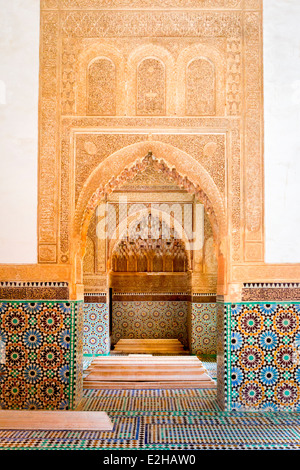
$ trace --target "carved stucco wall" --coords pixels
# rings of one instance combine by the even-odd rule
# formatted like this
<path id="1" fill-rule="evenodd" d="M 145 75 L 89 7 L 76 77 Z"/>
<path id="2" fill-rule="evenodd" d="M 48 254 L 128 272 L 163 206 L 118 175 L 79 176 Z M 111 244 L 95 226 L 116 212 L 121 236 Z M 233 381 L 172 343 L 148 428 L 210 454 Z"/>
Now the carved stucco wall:
<path id="1" fill-rule="evenodd" d="M 171 1 L 155 5 L 145 2 L 114 4 L 116 10 L 110 10 L 100 1 L 46 1 L 42 2 L 41 40 L 40 147 L 39 244 L 39 264 L 30 271 L 22 267 L 22 279 L 28 271 L 30 279 L 52 279 L 54 272 L 50 264 L 57 265 L 55 275 L 57 280 L 71 281 L 71 295 L 76 296 L 75 284 L 80 284 L 82 273 L 80 257 L 74 257 L 79 245 L 74 242 L 74 219 L 76 198 L 87 188 L 89 175 L 101 163 L 97 155 L 98 149 L 94 139 L 102 138 L 102 163 L 106 160 L 110 165 L 109 155 L 129 145 L 161 141 L 165 144 L 184 151 L 194 160 L 193 147 L 206 170 L 218 186 L 219 195 L 223 200 L 230 239 L 222 240 L 227 263 L 224 267 L 228 294 L 240 297 L 240 283 L 249 281 L 296 280 L 299 269 L 288 266 L 264 265 L 262 141 L 262 49 L 261 4 L 259 0 L 204 2 L 190 2 Z M 116 116 L 86 116 L 87 84 L 83 84 L 82 71 L 97 59 L 114 61 L 116 72 Z M 130 89 L 137 91 L 136 72 L 141 60 L 151 58 L 163 64 L 165 71 L 165 116 L 137 116 L 136 100 Z M 215 100 L 216 113 L 212 116 L 186 116 L 186 99 L 191 81 L 182 72 L 195 60 L 204 60 L 214 64 Z M 208 139 L 203 149 L 209 163 L 211 153 L 215 159 L 210 169 L 195 148 L 203 135 Z M 81 135 L 86 154 L 81 156 L 89 164 L 80 169 L 80 154 L 77 140 Z M 216 154 L 215 136 L 224 136 L 220 156 Z M 223 194 L 219 186 L 225 182 Z M 11 272 L 6 268 L 3 277 Z M 69 263 L 76 258 L 76 266 Z M 202 185 L 203 177 L 196 182 Z M 138 5 L 146 9 L 138 11 Z M 60 113 L 63 119 L 56 119 Z"/>
<path id="2" fill-rule="evenodd" d="M 43 2 L 41 38 L 42 44 L 41 77 L 52 76 L 51 80 L 42 80 L 40 100 L 41 109 L 47 109 L 47 119 L 42 113 L 40 154 L 39 263 L 69 263 L 76 255 L 86 205 L 110 192 L 110 186 L 117 187 L 117 179 L 124 170 L 129 171 L 137 158 L 142 160 L 144 149 L 152 150 L 155 157 L 163 159 L 167 167 L 174 165 L 180 177 L 187 176 L 197 194 L 197 186 L 203 190 L 216 213 L 220 230 L 220 212 L 227 226 L 218 240 L 227 263 L 224 267 L 225 283 L 232 282 L 232 263 L 262 262 L 264 253 L 262 220 L 263 212 L 262 148 L 261 25 L 261 6 L 259 1 L 245 3 L 228 1 L 207 11 L 213 5 L 206 1 L 200 5 L 189 2 L 189 11 L 176 10 L 178 2 L 173 3 L 175 10 L 163 10 L 170 5 L 160 4 L 161 10 L 105 10 L 99 0 L 89 2 Z M 84 78 L 97 69 L 111 78 L 107 110 L 103 99 L 102 116 L 88 117 L 91 87 Z M 203 104 L 189 101 L 195 92 L 207 97 L 207 109 Z M 77 258 L 77 275 L 73 282 L 78 284 L 82 281 L 81 260 Z M 101 173 L 102 179 L 97 178 L 97 185 L 103 188 L 95 195 L 94 181 Z M 56 119 L 57 111 L 62 115 L 61 127 Z M 117 95 L 118 109 L 110 99 Z M 60 187 L 52 183 L 57 176 L 61 182 Z M 113 181 L 107 186 L 108 170 Z M 221 274 L 219 285 L 225 284 Z M 226 238 L 227 229 L 232 236 Z M 181 151 L 182 165 L 178 157 Z M 127 161 L 122 158 L 125 152 Z"/>
<path id="3" fill-rule="evenodd" d="M 3 204 L 1 208 L 2 232 L 0 260 L 7 263 L 36 262 L 35 253 L 36 193 L 37 107 L 38 60 L 39 0 L 28 0 L 25 10 L 16 9 L 14 3 L 3 5 L 1 18 L 3 25 L 1 32 L 3 38 L 1 86 L 1 111 L 3 118 L 1 133 L 2 144 L 10 155 L 10 166 L 5 158 L 1 163 Z M 297 167 L 296 151 L 297 141 L 295 129 L 299 107 L 297 99 L 297 82 L 299 63 L 296 51 L 299 36 L 298 21 L 298 0 L 289 0 L 290 8 L 286 8 L 286 0 L 273 0 L 264 4 L 265 55 L 266 139 L 266 185 L 267 262 L 292 262 L 299 261 L 299 251 L 296 237 L 298 220 L 294 215 L 298 200 L 297 181 L 295 186 L 297 171 L 291 170 Z M 241 6 L 241 2 L 210 1 L 212 2 L 198 2 L 198 8 L 210 9 L 214 12 L 226 8 L 233 12 Z M 73 71 L 63 76 L 65 113 L 69 113 L 74 103 L 73 88 L 69 88 L 69 82 L 74 83 Z M 195 2 L 142 3 L 145 6 L 160 9 L 161 5 L 193 8 Z M 54 277 L 50 273 L 50 269 L 37 267 L 29 275 L 30 280 Z M 89 8 L 90 2 L 63 2 L 60 7 L 65 11 L 69 8 L 79 9 Z M 300 276 L 290 274 L 285 266 L 280 271 L 276 268 L 273 278 L 295 278 Z M 285 197 L 273 202 L 277 195 L 277 186 L 285 180 Z M 272 274 L 270 270 L 260 268 L 258 274 L 260 278 L 271 278 Z M 12 178 L 19 189 L 23 183 L 22 198 L 10 183 Z M 42 7 L 57 8 L 58 2 L 54 1 L 46 3 L 42 2 Z M 139 2 L 122 2 L 125 7 L 138 7 Z M 259 2 L 244 2 L 248 8 L 257 8 Z M 13 270 L 6 270 L 3 277 L 13 279 Z M 237 101 L 232 99 L 227 100 L 227 106 L 237 107 Z M 60 271 L 66 273 L 65 278 L 69 276 L 70 270 L 68 266 L 64 266 Z M 93 3 L 98 8 L 105 7 L 104 1 Z M 22 148 L 22 161 L 19 156 L 18 148 Z M 98 49 L 97 56 L 103 55 L 103 51 Z M 19 78 L 22 69 L 22 88 Z M 74 62 L 74 57 L 70 56 L 69 60 Z M 121 72 L 124 64 L 118 68 Z M 123 114 L 117 109 L 117 115 Z M 283 133 L 287 138 L 281 139 Z M 78 114 L 83 115 L 78 108 Z"/>

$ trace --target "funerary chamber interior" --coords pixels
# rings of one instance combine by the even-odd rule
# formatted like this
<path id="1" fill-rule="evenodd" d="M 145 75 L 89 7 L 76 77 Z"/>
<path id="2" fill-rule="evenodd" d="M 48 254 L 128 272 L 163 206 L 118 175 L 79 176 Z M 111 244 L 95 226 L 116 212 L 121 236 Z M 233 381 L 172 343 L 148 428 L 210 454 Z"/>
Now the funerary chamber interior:
<path id="1" fill-rule="evenodd" d="M 265 249 L 263 51 L 262 1 L 252 0 L 42 0 L 40 14 L 38 197 L 38 260 L 36 264 L 0 264 L 0 410 L 78 410 L 82 402 L 87 367 L 102 360 L 128 361 L 128 353 L 118 350 L 118 344 L 151 344 L 179 340 L 183 358 L 196 357 L 211 370 L 219 411 L 300 411 L 300 264 L 266 264 Z M 153 352 L 153 359 L 166 354 L 172 359 L 172 351 Z M 146 348 L 138 350 L 138 354 L 150 354 Z"/>

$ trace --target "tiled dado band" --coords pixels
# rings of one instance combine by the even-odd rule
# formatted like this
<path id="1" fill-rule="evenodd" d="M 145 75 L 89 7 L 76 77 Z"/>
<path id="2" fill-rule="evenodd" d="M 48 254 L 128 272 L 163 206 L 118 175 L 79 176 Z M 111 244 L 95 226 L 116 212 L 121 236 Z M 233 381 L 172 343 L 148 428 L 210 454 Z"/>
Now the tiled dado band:
<path id="1" fill-rule="evenodd" d="M 43 301 L 26 301 L 2 300 L 0 304 L 0 409 L 75 409 L 82 395 L 83 302 L 69 301 L 53 302 Z"/>
<path id="2" fill-rule="evenodd" d="M 300 302 L 243 302 L 234 304 L 218 303 L 218 400 L 222 409 L 229 411 L 235 410 L 258 411 L 300 411 Z"/>

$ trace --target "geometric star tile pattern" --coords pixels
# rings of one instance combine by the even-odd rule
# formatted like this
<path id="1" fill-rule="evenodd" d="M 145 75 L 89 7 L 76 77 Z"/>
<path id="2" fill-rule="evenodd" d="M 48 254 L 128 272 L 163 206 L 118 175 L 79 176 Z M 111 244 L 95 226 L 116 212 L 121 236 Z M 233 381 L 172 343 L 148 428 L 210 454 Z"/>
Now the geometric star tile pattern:
<path id="1" fill-rule="evenodd" d="M 0 409 L 68 409 L 74 406 L 76 399 L 76 382 L 80 377 L 76 361 L 77 322 L 80 316 L 78 312 L 79 305 L 75 302 L 35 302 L 5 301 L 0 303 L 0 340 L 5 350 L 5 358 L 0 365 Z"/>
<path id="2" fill-rule="evenodd" d="M 191 324 L 191 353 L 197 355 L 201 354 L 216 355 L 216 322 L 217 312 L 216 303 L 192 303 Z"/>
<path id="3" fill-rule="evenodd" d="M 83 354 L 95 356 L 100 355 L 108 355 L 110 350 L 109 339 L 109 320 L 108 305 L 104 303 L 83 303 L 84 318 L 83 333 L 84 337 L 83 350 Z"/>
<path id="4" fill-rule="evenodd" d="M 113 301 L 113 307 L 112 344 L 114 344 L 121 338 L 158 338 L 162 339 L 167 338 L 178 338 L 186 348 L 188 346 L 187 331 L 187 325 L 188 307 L 187 302 L 183 301 L 127 301 L 129 302 Z"/>
<path id="5" fill-rule="evenodd" d="M 300 303 L 240 303 L 227 306 L 227 330 L 228 346 L 226 351 L 227 359 L 227 398 L 228 410 L 296 411 L 300 411 Z"/>
<path id="6" fill-rule="evenodd" d="M 120 338 L 178 338 L 186 346 L 188 345 L 187 330 L 187 321 L 189 306 L 187 302 L 162 301 L 129 301 L 125 302 L 113 301 L 112 342 L 113 346 Z M 109 317 L 107 304 L 85 303 L 84 308 L 84 356 L 90 356 L 105 355 L 109 354 Z M 195 355 L 203 354 L 216 355 L 216 303 L 192 303 L 191 320 L 191 352 Z"/>

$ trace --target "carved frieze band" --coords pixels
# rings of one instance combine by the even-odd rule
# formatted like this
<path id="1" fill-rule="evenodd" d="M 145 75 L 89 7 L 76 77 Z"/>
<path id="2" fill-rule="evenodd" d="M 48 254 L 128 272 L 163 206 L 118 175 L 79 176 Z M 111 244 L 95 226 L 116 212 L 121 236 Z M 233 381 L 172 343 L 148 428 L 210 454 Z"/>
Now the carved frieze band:
<path id="1" fill-rule="evenodd" d="M 59 8 L 63 10 L 94 9 L 121 8 L 127 9 L 154 8 L 156 9 L 163 8 L 185 9 L 194 8 L 198 10 L 205 9 L 241 9 L 244 4 L 244 9 L 253 10 L 259 10 L 261 6 L 261 0 L 41 0 L 41 5 L 42 9 L 57 9 Z"/>
<path id="2" fill-rule="evenodd" d="M 35 282 L 13 281 L 7 281 L 5 282 L 0 282 L 0 299 L 3 300 L 11 299 L 18 300 L 22 299 L 31 300 L 40 300 L 45 299 L 54 300 L 65 300 L 69 299 L 69 284 L 66 282 Z"/>
<path id="3" fill-rule="evenodd" d="M 276 284 L 258 284 L 257 287 L 244 287 L 242 290 L 242 301 L 261 301 L 265 302 L 268 301 L 272 302 L 277 301 L 300 301 L 300 287 L 299 283 L 297 284 L 283 284 L 276 287 Z"/>
<path id="4" fill-rule="evenodd" d="M 224 12 L 220 14 L 216 12 L 208 12 L 141 11 L 136 12 L 128 11 L 93 11 L 87 10 L 84 15 L 79 11 L 61 12 L 62 30 L 62 34 L 67 37 L 74 37 L 78 38 L 82 37 L 89 38 L 101 37 L 105 38 L 114 37 L 217 37 L 232 37 L 241 36 L 242 32 L 242 15 L 238 12 Z"/>
<path id="5" fill-rule="evenodd" d="M 96 9 L 119 8 L 139 9 L 142 8 L 189 8 L 204 9 L 208 8 L 213 9 L 237 9 L 242 7 L 243 0 L 42 0 L 42 9 L 55 9 L 59 8 L 67 10 L 78 9 Z M 246 0 L 247 8 L 258 8 L 258 4 L 259 0 Z"/>

